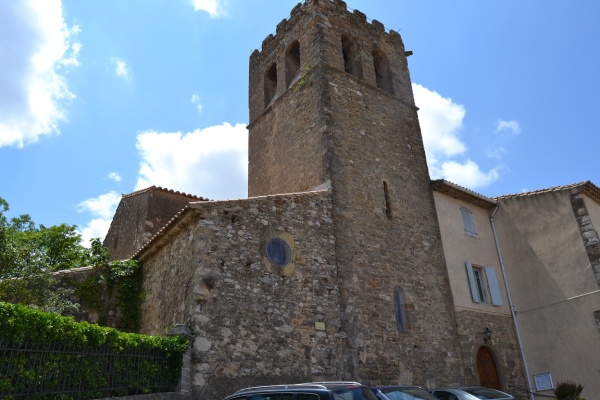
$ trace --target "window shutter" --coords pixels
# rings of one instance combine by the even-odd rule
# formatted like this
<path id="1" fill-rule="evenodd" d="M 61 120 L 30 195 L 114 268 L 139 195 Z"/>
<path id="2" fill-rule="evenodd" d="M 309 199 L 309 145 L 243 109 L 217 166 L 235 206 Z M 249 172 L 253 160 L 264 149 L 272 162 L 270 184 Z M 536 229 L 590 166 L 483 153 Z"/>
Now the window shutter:
<path id="1" fill-rule="evenodd" d="M 463 222 L 464 228 L 466 234 L 472 236 L 476 236 L 477 234 L 475 229 L 474 218 L 474 217 L 471 210 L 467 208 L 463 207 L 460 208 Z"/>
<path id="2" fill-rule="evenodd" d="M 474 274 L 472 264 L 468 262 L 465 262 L 466 266 L 469 282 L 471 292 L 473 301 L 477 303 L 481 303 L 482 299 L 480 298 L 476 283 Z"/>
<path id="3" fill-rule="evenodd" d="M 503 305 L 502 298 L 496 275 L 495 268 L 491 266 L 486 266 L 485 268 L 487 281 L 491 296 L 492 304 L 495 305 Z"/>

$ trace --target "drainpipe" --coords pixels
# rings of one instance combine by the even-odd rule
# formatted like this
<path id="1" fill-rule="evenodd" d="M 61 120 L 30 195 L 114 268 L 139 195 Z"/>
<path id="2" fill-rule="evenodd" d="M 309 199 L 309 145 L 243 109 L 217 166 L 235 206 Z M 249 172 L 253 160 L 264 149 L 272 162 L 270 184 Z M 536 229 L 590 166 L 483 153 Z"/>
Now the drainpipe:
<path id="1" fill-rule="evenodd" d="M 515 309 L 513 305 L 511 294 L 509 287 L 504 264 L 500 247 L 494 222 L 494 217 L 499 208 L 499 204 L 497 201 L 495 208 L 490 218 L 490 221 L 498 255 L 501 269 L 509 304 L 509 306 L 513 320 L 517 338 L 518 344 L 523 361 L 526 375 L 528 389 L 530 394 L 530 399 L 535 400 L 535 395 L 533 391 L 523 346 L 519 330 Z"/>

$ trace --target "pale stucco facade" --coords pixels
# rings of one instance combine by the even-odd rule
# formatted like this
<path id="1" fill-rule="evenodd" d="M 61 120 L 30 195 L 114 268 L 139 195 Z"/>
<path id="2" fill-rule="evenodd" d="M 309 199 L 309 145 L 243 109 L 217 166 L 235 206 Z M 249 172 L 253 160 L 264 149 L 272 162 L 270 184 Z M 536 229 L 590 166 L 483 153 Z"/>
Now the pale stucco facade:
<path id="1" fill-rule="evenodd" d="M 486 375 L 494 374 L 494 367 L 491 372 L 477 359 L 486 351 L 492 352 L 498 381 L 497 389 L 519 394 L 514 388 L 527 386 L 523 379 L 525 374 L 512 318 L 498 254 L 490 221 L 497 202 L 444 181 L 433 181 L 434 196 L 455 310 L 456 322 L 458 326 L 466 364 L 471 366 L 470 370 L 466 368 L 470 384 L 494 387 L 494 382 L 486 382 Z M 462 216 L 466 213 L 472 220 L 469 229 L 465 229 Z M 473 273 L 479 272 L 479 287 Z M 484 334 L 487 329 L 489 337 L 486 341 Z M 492 291 L 498 293 L 492 298 Z"/>
<path id="2" fill-rule="evenodd" d="M 600 399 L 600 257 L 597 229 L 600 225 L 600 190 L 590 182 L 522 194 L 489 199 L 444 181 L 435 181 L 434 194 L 457 318 L 468 309 L 479 314 L 483 322 L 493 314 L 506 316 L 520 342 L 531 388 L 537 395 L 553 395 L 551 390 L 538 390 L 536 379 L 548 373 L 554 385 L 561 381 L 571 380 L 584 386 L 584 395 L 588 400 Z M 468 260 L 480 264 L 496 266 L 503 302 L 501 306 L 473 302 L 465 265 Z M 476 237 L 466 235 L 460 207 L 471 209 L 477 233 Z M 507 288 L 515 311 L 516 325 L 510 314 Z M 506 282 L 503 281 L 501 259 L 506 273 Z M 495 238 L 491 221 L 492 214 L 496 233 Z"/>
<path id="3" fill-rule="evenodd" d="M 584 192 L 597 195 L 598 188 L 588 183 L 528 195 L 512 196 L 499 199 L 500 206 L 497 218 L 498 234 L 503 251 L 509 285 L 513 299 L 530 375 L 551 373 L 554 383 L 567 380 L 572 380 L 584 386 L 584 395 L 589 399 L 600 399 L 600 332 L 594 313 L 600 310 L 600 293 L 588 247 L 597 247 L 597 229 L 600 225 L 600 204 Z M 585 207 L 573 206 L 572 196 L 581 196 Z M 586 220 L 584 208 L 591 222 L 583 230 L 578 218 Z"/>

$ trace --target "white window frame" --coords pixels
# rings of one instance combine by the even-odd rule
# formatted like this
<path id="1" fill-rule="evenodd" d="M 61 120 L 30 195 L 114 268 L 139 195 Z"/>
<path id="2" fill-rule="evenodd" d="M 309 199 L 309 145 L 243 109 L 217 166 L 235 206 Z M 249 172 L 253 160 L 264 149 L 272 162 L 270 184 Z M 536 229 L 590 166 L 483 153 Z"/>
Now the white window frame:
<path id="1" fill-rule="evenodd" d="M 470 262 L 466 262 L 467 273 L 473 301 L 479 304 L 488 304 L 488 296 L 492 306 L 499 306 L 503 305 L 501 293 L 496 274 L 495 268 L 491 266 L 482 267 L 474 265 Z"/>
<path id="2" fill-rule="evenodd" d="M 475 225 L 473 212 L 467 207 L 461 206 L 460 208 L 464 229 L 465 234 L 469 236 L 476 237 L 477 233 Z"/>

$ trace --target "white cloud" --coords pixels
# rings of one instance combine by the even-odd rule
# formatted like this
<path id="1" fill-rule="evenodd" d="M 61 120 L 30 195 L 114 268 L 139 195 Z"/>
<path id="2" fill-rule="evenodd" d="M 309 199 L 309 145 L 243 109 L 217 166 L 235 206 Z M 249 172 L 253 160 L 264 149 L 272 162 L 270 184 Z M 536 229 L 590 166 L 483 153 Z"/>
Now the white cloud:
<path id="1" fill-rule="evenodd" d="M 441 157 L 449 157 L 462 154 L 467 150 L 466 146 L 459 138 L 459 134 L 466 112 L 463 106 L 455 103 L 449 98 L 444 98 L 436 92 L 428 89 L 418 84 L 412 84 L 416 105 L 420 108 L 419 113 L 419 117 L 425 148 L 429 156 L 436 158 Z"/>
<path id="2" fill-rule="evenodd" d="M 115 73 L 117 76 L 127 80 L 130 78 L 130 74 L 128 66 L 126 62 L 118 58 L 114 57 L 110 59 L 113 63 L 115 67 Z"/>
<path id="3" fill-rule="evenodd" d="M 40 136 L 59 133 L 59 123 L 66 120 L 63 102 L 74 99 L 75 95 L 69 91 L 65 77 L 59 73 L 61 68 L 79 65 L 77 57 L 82 45 L 73 41 L 80 30 L 77 26 L 70 28 L 64 23 L 61 0 L 29 0 L 27 1 L 0 1 L 0 89 L 0 146 L 13 146 L 20 147 L 37 141 Z"/>
<path id="4" fill-rule="evenodd" d="M 485 187 L 488 186 L 499 178 L 499 173 L 502 167 L 496 167 L 487 172 L 483 172 L 476 163 L 469 159 L 467 159 L 463 164 L 455 161 L 447 161 L 441 164 L 439 172 L 443 178 L 459 185 L 471 188 Z"/>
<path id="5" fill-rule="evenodd" d="M 466 156 L 468 149 L 466 145 L 459 137 L 466 111 L 463 106 L 455 103 L 449 98 L 445 98 L 436 92 L 428 89 L 418 84 L 412 84 L 416 104 L 419 108 L 419 118 L 431 179 L 445 179 L 472 189 L 489 186 L 493 182 L 498 179 L 502 167 L 498 166 L 486 172 L 482 171 L 478 165 Z"/>
<path id="6" fill-rule="evenodd" d="M 197 130 L 183 134 L 179 132 L 173 133 L 148 131 L 138 134 L 136 146 L 141 158 L 141 162 L 138 179 L 135 190 L 154 185 L 214 199 L 247 198 L 247 171 L 248 151 L 247 147 L 248 135 L 245 124 L 224 124 Z"/>
<path id="7" fill-rule="evenodd" d="M 225 14 L 224 10 L 225 4 L 225 0 L 191 0 L 191 4 L 193 5 L 195 11 L 202 11 L 206 12 L 213 18 L 217 18 L 222 16 Z"/>
<path id="8" fill-rule="evenodd" d="M 193 94 L 195 95 L 192 95 L 190 102 L 196 106 L 198 112 L 201 113 L 203 108 L 203 106 L 200 101 L 200 98 L 198 94 Z"/>
<path id="9" fill-rule="evenodd" d="M 77 212 L 87 212 L 91 213 L 93 219 L 79 232 L 81 234 L 84 245 L 89 246 L 89 241 L 93 238 L 100 238 L 102 241 L 109 229 L 113 216 L 120 201 L 121 195 L 113 191 L 112 191 L 94 198 L 88 199 L 80 203 L 77 207 Z"/>
<path id="10" fill-rule="evenodd" d="M 489 158 L 500 160 L 502 159 L 504 155 L 508 154 L 508 151 L 503 147 L 496 147 L 498 148 L 490 149 L 486 150 L 485 155 Z"/>
<path id="11" fill-rule="evenodd" d="M 500 119 L 497 122 L 497 124 L 495 132 L 497 133 L 507 131 L 515 136 L 520 134 L 521 132 L 522 131 L 518 122 L 513 120 L 514 121 L 507 121 Z"/>
<path id="12" fill-rule="evenodd" d="M 111 172 L 110 174 L 109 172 L 108 179 L 109 179 L 116 182 L 120 182 L 122 179 L 121 175 L 119 173 L 115 172 Z"/>

